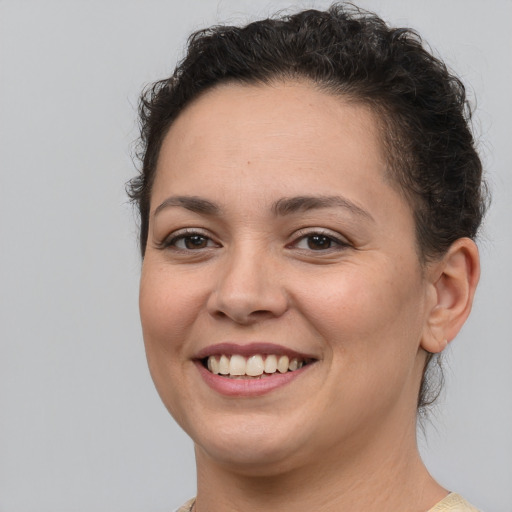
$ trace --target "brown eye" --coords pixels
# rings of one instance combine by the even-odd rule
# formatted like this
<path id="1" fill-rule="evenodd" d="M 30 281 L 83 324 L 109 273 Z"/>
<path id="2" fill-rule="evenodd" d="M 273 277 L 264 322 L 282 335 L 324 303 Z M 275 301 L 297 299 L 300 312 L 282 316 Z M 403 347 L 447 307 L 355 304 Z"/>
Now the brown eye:
<path id="1" fill-rule="evenodd" d="M 307 236 L 306 239 L 308 249 L 315 250 L 323 250 L 328 249 L 332 247 L 333 242 L 332 238 L 324 235 L 318 234 Z"/>
<path id="2" fill-rule="evenodd" d="M 172 248 L 183 251 L 193 251 L 217 247 L 219 246 L 211 238 L 201 233 L 195 233 L 193 232 L 189 234 L 185 233 L 179 234 L 165 243 L 165 247 Z"/>
<path id="3" fill-rule="evenodd" d="M 340 236 L 320 231 L 305 232 L 297 232 L 298 238 L 291 244 L 294 248 L 302 250 L 320 252 L 324 251 L 343 250 L 351 246 L 349 242 L 348 242 Z"/>
<path id="4" fill-rule="evenodd" d="M 182 238 L 183 244 L 186 249 L 200 249 L 204 248 L 208 246 L 208 238 L 201 235 L 193 235 L 187 236 Z"/>

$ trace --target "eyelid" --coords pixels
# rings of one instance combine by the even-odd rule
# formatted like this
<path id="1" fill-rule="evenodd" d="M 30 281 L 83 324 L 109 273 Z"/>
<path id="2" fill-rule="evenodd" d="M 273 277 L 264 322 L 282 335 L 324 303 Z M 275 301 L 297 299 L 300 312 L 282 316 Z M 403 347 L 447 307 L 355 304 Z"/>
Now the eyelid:
<path id="1" fill-rule="evenodd" d="M 345 237 L 339 233 L 326 228 L 314 227 L 308 228 L 303 228 L 293 233 L 291 242 L 287 244 L 287 247 L 295 245 L 301 240 L 309 236 L 318 235 L 326 236 L 332 240 L 341 247 L 351 247 L 353 244 Z"/>
<path id="2" fill-rule="evenodd" d="M 214 239 L 216 238 L 208 231 L 202 228 L 190 227 L 179 229 L 172 232 L 160 241 L 156 242 L 156 247 L 160 249 L 164 249 L 172 247 L 178 251 L 186 251 L 184 252 L 193 251 L 190 249 L 183 249 L 179 248 L 174 245 L 177 241 L 191 236 L 198 235 L 203 237 L 214 243 L 218 248 L 222 245 Z M 212 247 L 207 247 L 202 250 L 211 248 Z"/>

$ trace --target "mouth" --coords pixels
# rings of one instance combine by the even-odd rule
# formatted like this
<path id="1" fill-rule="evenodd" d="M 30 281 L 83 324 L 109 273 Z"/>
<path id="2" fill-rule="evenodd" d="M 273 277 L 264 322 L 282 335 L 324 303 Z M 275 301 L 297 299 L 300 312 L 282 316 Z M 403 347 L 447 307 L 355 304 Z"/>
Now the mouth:
<path id="1" fill-rule="evenodd" d="M 300 353 L 285 346 L 272 343 L 258 342 L 242 344 L 228 342 L 209 346 L 199 351 L 195 356 L 194 361 L 204 382 L 212 389 L 221 395 L 239 398 L 254 398 L 265 395 L 287 386 L 309 372 L 308 369 L 314 366 L 319 360 L 311 354 Z"/>
<path id="2" fill-rule="evenodd" d="M 228 354 L 212 355 L 205 357 L 200 360 L 203 367 L 212 374 L 222 376 L 231 379 L 240 379 L 249 380 L 269 378 L 275 375 L 285 374 L 299 370 L 305 366 L 313 363 L 315 359 L 298 356 L 290 356 L 283 354 L 253 354 L 248 356 L 236 354 Z"/>

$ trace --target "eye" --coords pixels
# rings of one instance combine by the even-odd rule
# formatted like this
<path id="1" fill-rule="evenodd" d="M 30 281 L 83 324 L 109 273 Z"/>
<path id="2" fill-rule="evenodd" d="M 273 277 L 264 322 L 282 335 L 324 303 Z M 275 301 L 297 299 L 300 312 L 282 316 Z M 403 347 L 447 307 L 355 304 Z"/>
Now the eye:
<path id="1" fill-rule="evenodd" d="M 297 245 L 298 248 L 301 248 L 313 250 L 323 250 L 331 248 L 334 242 L 331 238 L 325 235 L 319 234 L 314 234 L 302 238 Z"/>
<path id="2" fill-rule="evenodd" d="M 219 244 L 215 242 L 208 236 L 199 232 L 186 231 L 184 232 L 171 234 L 161 245 L 163 246 L 182 251 L 194 251 L 216 247 L 219 247 Z"/>
<path id="3" fill-rule="evenodd" d="M 299 238 L 296 238 L 292 245 L 297 249 L 311 251 L 325 251 L 335 249 L 342 249 L 350 245 L 348 242 L 335 236 L 334 234 L 322 232 L 310 232 L 305 234 L 299 233 Z"/>
<path id="4" fill-rule="evenodd" d="M 197 235 L 192 235 L 182 236 L 174 239 L 172 245 L 178 248 L 183 249 L 193 250 L 198 249 L 202 249 L 208 247 L 211 240 L 204 236 L 199 234 Z"/>

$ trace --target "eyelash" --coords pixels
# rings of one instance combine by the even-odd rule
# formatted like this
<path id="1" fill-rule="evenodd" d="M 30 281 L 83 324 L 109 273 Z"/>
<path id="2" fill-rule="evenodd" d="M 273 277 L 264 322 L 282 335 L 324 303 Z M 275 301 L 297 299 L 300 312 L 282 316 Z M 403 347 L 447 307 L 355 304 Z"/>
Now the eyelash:
<path id="1" fill-rule="evenodd" d="M 188 252 L 199 250 L 209 249 L 214 246 L 219 247 L 221 246 L 216 242 L 206 233 L 193 229 L 185 229 L 177 233 L 173 233 L 161 242 L 157 244 L 157 247 L 161 249 L 171 248 L 177 251 Z M 179 247 L 177 244 L 181 241 L 185 243 L 187 240 L 191 240 L 194 238 L 200 238 L 206 241 L 207 246 L 203 247 L 190 248 L 184 247 Z"/>
<path id="2" fill-rule="evenodd" d="M 318 252 L 318 253 L 330 251 L 342 250 L 352 246 L 349 242 L 333 234 L 332 232 L 321 229 L 315 229 L 310 231 L 302 230 L 295 233 L 293 241 L 286 245 L 286 248 L 295 248 L 301 251 L 308 252 Z M 221 247 L 221 245 L 214 241 L 208 234 L 194 229 L 186 229 L 177 233 L 173 233 L 156 246 L 160 249 L 170 248 L 176 251 L 185 252 L 191 252 L 209 249 L 213 247 Z M 318 237 L 329 244 L 329 247 L 316 249 L 311 248 L 307 240 L 314 237 Z M 199 247 L 179 247 L 177 243 L 181 242 L 186 243 L 193 240 L 194 238 L 202 240 L 207 245 Z M 303 241 L 307 242 L 309 247 L 298 247 L 299 243 Z"/>
<path id="3" fill-rule="evenodd" d="M 294 239 L 287 247 L 291 246 L 303 251 L 314 252 L 323 252 L 341 250 L 351 247 L 351 244 L 346 240 L 332 233 L 332 232 L 321 229 L 314 229 L 309 231 L 303 230 L 296 233 Z M 314 237 L 319 237 L 328 242 L 332 246 L 322 249 L 314 249 L 308 246 L 307 248 L 301 248 L 297 245 L 302 241 L 306 241 Z M 335 246 L 332 247 L 333 242 Z"/>

